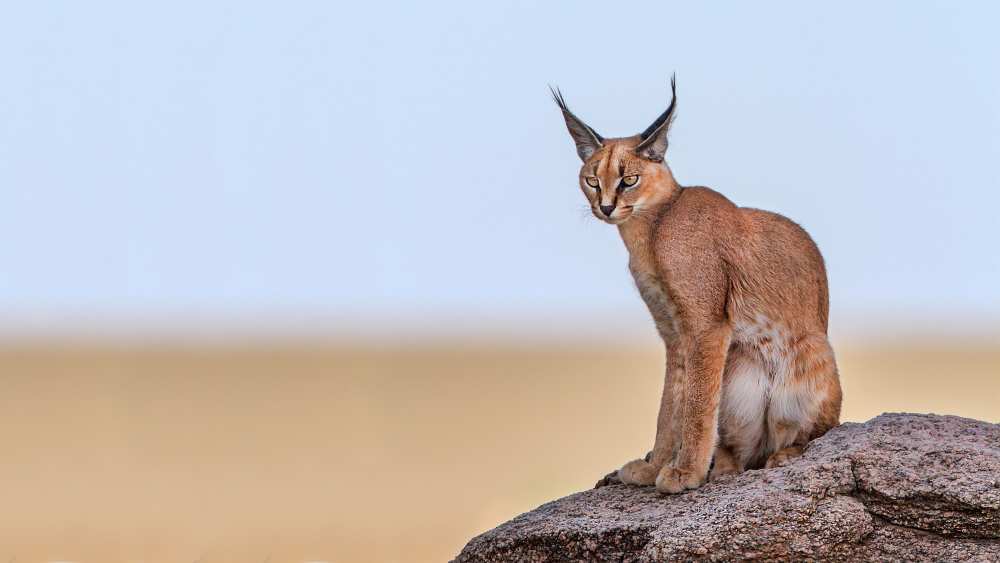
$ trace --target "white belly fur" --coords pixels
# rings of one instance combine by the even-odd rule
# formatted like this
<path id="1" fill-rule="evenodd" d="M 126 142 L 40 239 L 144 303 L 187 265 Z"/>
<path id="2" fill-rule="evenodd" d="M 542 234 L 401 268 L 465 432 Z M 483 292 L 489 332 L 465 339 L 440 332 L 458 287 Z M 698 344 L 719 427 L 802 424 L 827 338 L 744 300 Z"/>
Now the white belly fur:
<path id="1" fill-rule="evenodd" d="M 795 356 L 789 333 L 780 322 L 773 321 L 762 315 L 757 315 L 752 319 L 734 323 L 732 340 L 736 345 L 726 362 L 719 416 L 720 438 L 722 445 L 729 447 L 743 467 L 760 466 L 771 453 L 793 444 L 801 434 L 808 434 L 817 415 L 822 397 L 810 383 L 798 381 L 795 376 Z"/>

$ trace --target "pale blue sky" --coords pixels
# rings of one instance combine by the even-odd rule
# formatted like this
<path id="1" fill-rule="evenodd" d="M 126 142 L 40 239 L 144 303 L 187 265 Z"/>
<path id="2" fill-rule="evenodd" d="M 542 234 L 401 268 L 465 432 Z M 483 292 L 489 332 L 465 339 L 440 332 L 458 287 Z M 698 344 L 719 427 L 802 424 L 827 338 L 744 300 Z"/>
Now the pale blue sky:
<path id="1" fill-rule="evenodd" d="M 834 311 L 896 310 L 1000 315 L 1000 221 L 1000 71 L 999 10 L 994 3 L 923 3 L 751 4 L 527 2 L 515 3 L 240 2 L 173 2 L 156 7 L 134 3 L 24 2 L 9 5 L 0 24 L 0 307 L 10 315 L 303 314 L 366 315 L 641 310 L 625 267 L 625 253 L 614 229 L 587 216 L 575 182 L 579 161 L 545 85 L 558 83 L 574 110 L 607 137 L 640 131 L 664 108 L 670 72 L 677 71 L 679 104 L 668 160 L 681 183 L 712 186 L 740 204 L 774 209 L 798 221 L 814 235 L 829 263 Z"/>

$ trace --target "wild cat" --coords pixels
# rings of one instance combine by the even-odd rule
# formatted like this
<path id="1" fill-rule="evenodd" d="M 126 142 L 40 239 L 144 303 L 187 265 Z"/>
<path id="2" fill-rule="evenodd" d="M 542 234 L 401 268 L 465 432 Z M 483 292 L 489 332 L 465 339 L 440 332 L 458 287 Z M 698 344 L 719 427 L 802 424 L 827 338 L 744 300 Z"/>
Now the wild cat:
<path id="1" fill-rule="evenodd" d="M 665 494 L 700 487 L 707 479 L 751 469 L 780 465 L 801 453 L 805 444 L 838 424 L 842 395 L 834 355 L 828 340 L 828 287 L 824 262 L 816 245 L 800 226 L 779 214 L 739 206 L 707 187 L 680 187 L 664 160 L 676 107 L 676 82 L 671 80 L 672 99 L 667 109 L 640 135 L 606 139 L 570 112 L 560 92 L 552 91 L 583 163 L 579 175 L 580 186 L 597 218 L 617 227 L 629 254 L 629 268 L 666 347 L 666 371 L 653 450 L 647 458 L 628 462 L 617 473 L 624 484 L 654 485 Z"/>

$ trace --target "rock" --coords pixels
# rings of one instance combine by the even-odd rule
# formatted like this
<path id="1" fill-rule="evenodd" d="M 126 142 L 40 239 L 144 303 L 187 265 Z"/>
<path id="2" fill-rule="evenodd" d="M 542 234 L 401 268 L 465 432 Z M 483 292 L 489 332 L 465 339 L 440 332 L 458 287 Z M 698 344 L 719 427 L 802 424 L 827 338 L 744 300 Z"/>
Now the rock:
<path id="1" fill-rule="evenodd" d="M 600 481 L 595 489 L 549 502 L 471 540 L 457 557 L 456 562 L 604 560 L 627 561 L 765 559 L 769 560 L 1000 561 L 1000 425 L 952 416 L 904 414 L 884 414 L 865 423 L 845 423 L 809 444 L 803 456 L 781 468 L 751 471 L 712 482 L 699 489 L 674 496 L 663 496 L 650 487 L 632 487 L 619 484 L 613 473 Z"/>

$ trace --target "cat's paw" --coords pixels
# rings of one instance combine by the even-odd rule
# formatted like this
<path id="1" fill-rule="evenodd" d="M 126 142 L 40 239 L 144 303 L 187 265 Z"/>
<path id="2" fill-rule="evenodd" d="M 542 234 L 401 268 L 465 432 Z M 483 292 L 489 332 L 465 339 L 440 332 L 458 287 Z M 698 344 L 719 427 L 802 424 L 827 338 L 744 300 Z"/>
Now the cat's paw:
<path id="1" fill-rule="evenodd" d="M 728 448 L 721 447 L 717 447 L 714 456 L 711 469 L 709 473 L 709 481 L 713 481 L 743 472 L 735 458 Z"/>
<path id="2" fill-rule="evenodd" d="M 781 467 L 789 463 L 796 458 L 802 455 L 804 449 L 800 446 L 791 446 L 773 453 L 767 460 L 765 466 L 766 469 Z"/>
<path id="3" fill-rule="evenodd" d="M 638 459 L 626 463 L 618 472 L 618 477 L 623 483 L 632 485 L 645 486 L 653 485 L 656 479 L 657 473 L 657 468 L 646 460 L 642 459 Z"/>
<path id="4" fill-rule="evenodd" d="M 682 492 L 687 489 L 694 489 L 699 487 L 706 482 L 707 472 L 697 472 L 690 470 L 684 469 L 668 464 L 661 469 L 655 481 L 656 488 L 659 492 L 667 494 L 676 494 Z"/>

